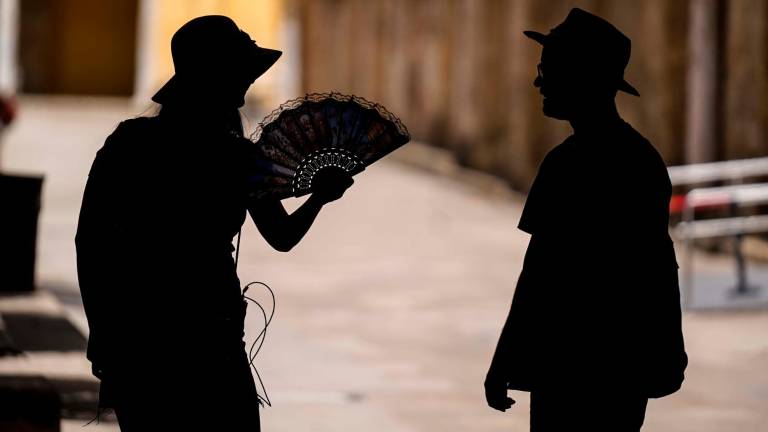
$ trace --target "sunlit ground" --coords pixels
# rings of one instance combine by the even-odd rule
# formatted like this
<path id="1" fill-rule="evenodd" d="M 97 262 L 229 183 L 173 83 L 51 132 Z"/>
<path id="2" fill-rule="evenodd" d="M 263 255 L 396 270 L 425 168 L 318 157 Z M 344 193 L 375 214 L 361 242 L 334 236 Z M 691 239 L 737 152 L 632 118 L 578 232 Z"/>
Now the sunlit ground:
<path id="1" fill-rule="evenodd" d="M 454 179 L 445 178 L 387 160 L 366 170 L 341 201 L 327 206 L 303 242 L 288 254 L 272 251 L 249 224 L 243 234 L 240 271 L 241 281 L 261 280 L 270 284 L 277 293 L 277 315 L 257 363 L 274 405 L 261 413 L 264 431 L 475 431 L 528 430 L 527 394 L 517 394 L 518 404 L 504 415 L 485 407 L 481 382 L 509 304 L 528 238 L 515 229 L 523 198 L 503 199 L 490 197 Z M 73 240 L 82 191 L 93 155 L 119 121 L 144 111 L 123 100 L 27 98 L 22 99 L 19 120 L 3 140 L 1 163 L 6 172 L 45 173 L 45 191 L 39 231 L 38 280 L 41 289 L 50 289 L 61 295 L 77 293 Z M 768 413 L 768 311 L 745 313 L 690 313 L 685 316 L 686 341 L 691 362 L 683 389 L 673 396 L 650 402 L 644 431 L 765 431 Z M 720 257 L 699 268 L 728 267 L 727 257 Z M 196 277 L 192 270 L 179 276 L 178 290 L 184 290 L 184 280 Z M 81 421 L 67 421 L 64 430 L 80 430 Z M 116 424 L 101 424 L 92 430 L 117 430 Z M 253 334 L 259 323 L 254 313 L 248 320 Z M 71 309 L 82 326 L 83 319 L 76 304 Z M 172 254 L 174 245 L 162 245 Z"/>

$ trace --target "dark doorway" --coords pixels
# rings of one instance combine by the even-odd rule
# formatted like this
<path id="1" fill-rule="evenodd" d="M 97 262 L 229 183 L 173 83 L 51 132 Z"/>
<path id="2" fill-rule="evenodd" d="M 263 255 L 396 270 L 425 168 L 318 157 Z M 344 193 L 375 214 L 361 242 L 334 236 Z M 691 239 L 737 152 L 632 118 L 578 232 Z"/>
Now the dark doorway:
<path id="1" fill-rule="evenodd" d="M 135 67 L 136 29 L 138 0 L 24 0 L 20 5 L 20 21 L 19 52 L 22 92 L 27 93 L 128 96 L 133 94 Z"/>

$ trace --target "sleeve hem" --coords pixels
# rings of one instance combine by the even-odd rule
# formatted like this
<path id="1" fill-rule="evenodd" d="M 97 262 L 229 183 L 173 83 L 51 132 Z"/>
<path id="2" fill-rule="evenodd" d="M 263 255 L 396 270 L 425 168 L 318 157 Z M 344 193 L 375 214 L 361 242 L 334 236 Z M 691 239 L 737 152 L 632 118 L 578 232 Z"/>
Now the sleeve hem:
<path id="1" fill-rule="evenodd" d="M 534 229 L 528 225 L 524 223 L 520 222 L 517 226 L 518 229 L 528 234 L 533 235 L 534 233 Z"/>

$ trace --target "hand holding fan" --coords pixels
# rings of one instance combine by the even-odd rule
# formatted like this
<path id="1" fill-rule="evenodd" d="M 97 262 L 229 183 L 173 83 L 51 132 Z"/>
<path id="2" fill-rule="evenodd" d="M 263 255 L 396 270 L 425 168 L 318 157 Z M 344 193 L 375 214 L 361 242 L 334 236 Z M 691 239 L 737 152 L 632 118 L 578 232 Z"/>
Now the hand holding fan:
<path id="1" fill-rule="evenodd" d="M 326 170 L 343 170 L 350 176 L 357 174 L 376 161 L 408 142 L 410 138 L 407 130 L 398 118 L 380 105 L 356 96 L 350 96 L 337 93 L 307 94 L 284 103 L 262 121 L 254 139 L 256 143 L 255 171 L 249 180 L 254 196 L 261 198 L 268 197 L 280 199 L 301 196 L 312 192 L 312 181 L 319 172 Z"/>

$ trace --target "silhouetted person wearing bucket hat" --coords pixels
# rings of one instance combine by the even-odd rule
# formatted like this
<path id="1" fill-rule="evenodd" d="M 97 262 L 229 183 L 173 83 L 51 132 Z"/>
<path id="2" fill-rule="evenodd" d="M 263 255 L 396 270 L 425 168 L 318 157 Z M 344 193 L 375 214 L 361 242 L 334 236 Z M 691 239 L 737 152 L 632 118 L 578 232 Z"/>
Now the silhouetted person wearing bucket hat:
<path id="1" fill-rule="evenodd" d="M 290 216 L 278 200 L 252 199 L 248 189 L 249 161 L 254 144 L 242 137 L 243 132 L 238 110 L 250 85 L 277 61 L 282 52 L 259 47 L 232 20 L 223 16 L 196 17 L 178 30 L 171 41 L 175 75 L 152 98 L 163 107 L 157 116 L 124 120 L 108 138 L 94 159 L 85 189 L 76 238 L 79 283 L 90 330 L 87 354 L 95 375 L 101 379 L 100 406 L 114 408 L 122 431 L 185 430 L 259 431 L 258 397 L 243 341 L 244 304 L 233 258 L 233 239 L 249 213 L 265 240 L 276 249 L 286 252 L 302 239 L 324 204 L 339 198 L 353 181 L 349 178 L 326 176 L 315 180 L 311 197 Z"/>
<path id="2" fill-rule="evenodd" d="M 487 403 L 502 412 L 515 402 L 507 396 L 507 389 L 531 392 L 531 431 L 639 431 L 644 420 L 647 400 L 671 394 L 680 388 L 687 363 L 681 328 L 681 314 L 675 254 L 668 232 L 668 205 L 672 190 L 663 160 L 651 144 L 619 116 L 614 98 L 619 90 L 639 97 L 639 92 L 622 78 L 630 56 L 630 40 L 607 21 L 580 9 L 573 9 L 564 21 L 545 35 L 527 30 L 524 34 L 544 46 L 534 84 L 543 96 L 543 114 L 571 123 L 574 133 L 545 156 L 528 196 L 518 227 L 531 236 L 512 304 L 485 381 Z"/>

